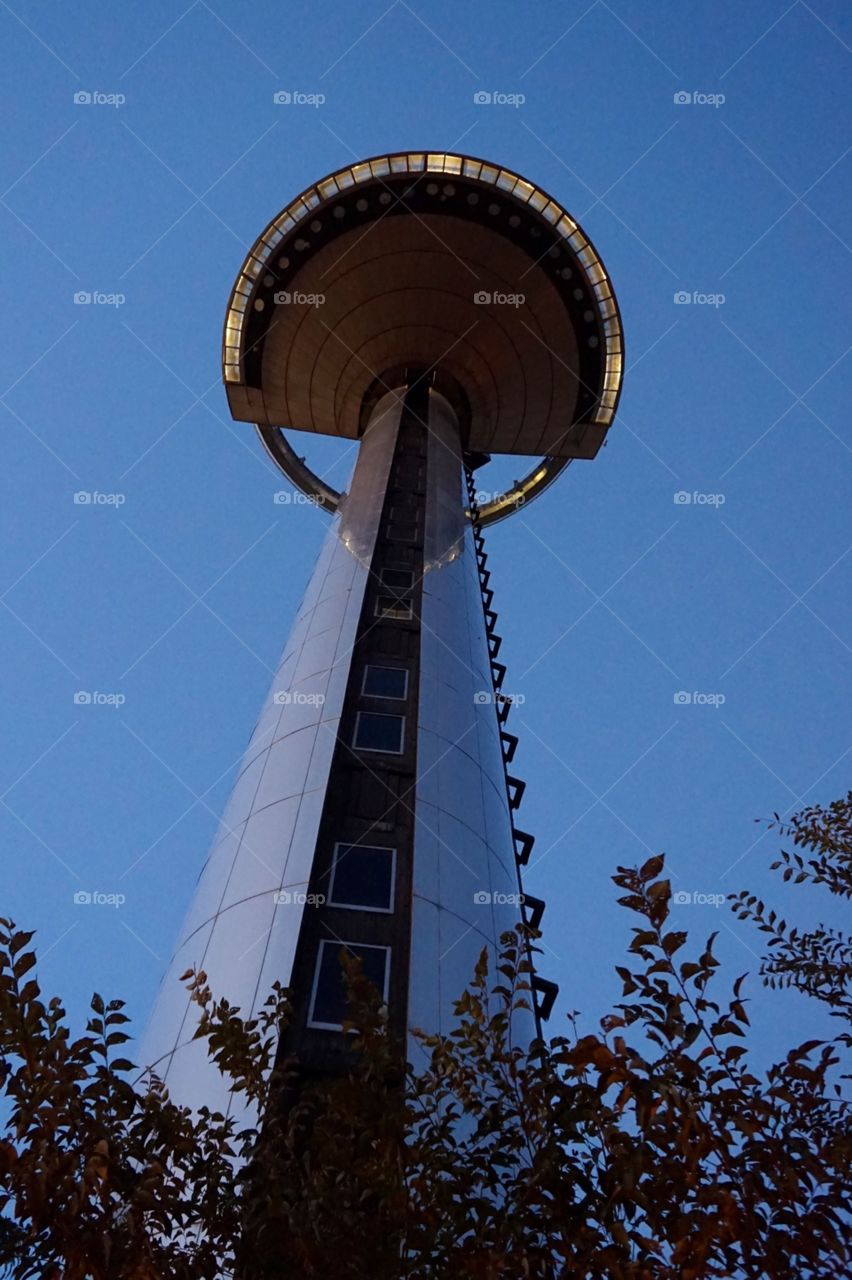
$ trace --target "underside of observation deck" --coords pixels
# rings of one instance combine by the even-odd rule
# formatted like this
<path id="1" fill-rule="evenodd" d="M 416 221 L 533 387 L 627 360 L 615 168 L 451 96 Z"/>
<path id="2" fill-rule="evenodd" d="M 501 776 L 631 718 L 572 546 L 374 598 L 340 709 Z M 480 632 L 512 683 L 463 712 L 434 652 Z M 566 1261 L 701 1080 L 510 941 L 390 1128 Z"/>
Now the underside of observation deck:
<path id="1" fill-rule="evenodd" d="M 224 357 L 226 385 L 232 416 L 243 421 L 353 439 L 360 438 L 374 402 L 393 385 L 393 371 L 414 366 L 432 371 L 460 421 L 464 447 L 471 452 L 575 458 L 594 458 L 612 421 L 620 383 L 623 351 L 618 311 L 606 274 L 590 242 L 560 206 L 521 178 L 472 159 L 422 153 L 365 162 L 323 180 L 281 214 L 257 242 L 236 284 L 226 322 Z"/>

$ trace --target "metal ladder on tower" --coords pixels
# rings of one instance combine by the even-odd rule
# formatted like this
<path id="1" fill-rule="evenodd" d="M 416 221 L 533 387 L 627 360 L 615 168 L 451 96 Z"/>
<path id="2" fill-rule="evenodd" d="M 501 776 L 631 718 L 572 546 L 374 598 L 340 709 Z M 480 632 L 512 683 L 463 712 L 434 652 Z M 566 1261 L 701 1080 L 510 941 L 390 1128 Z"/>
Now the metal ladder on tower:
<path id="1" fill-rule="evenodd" d="M 505 727 L 514 701 L 503 690 L 507 668 L 498 658 L 503 639 L 496 631 L 498 616 L 493 606 L 494 592 L 490 584 L 490 571 L 487 567 L 487 555 L 480 519 L 473 471 L 466 464 L 464 470 L 489 653 L 494 702 L 500 734 L 507 797 L 510 814 L 514 815 L 520 806 L 526 786 L 525 782 L 510 772 L 508 766 L 513 762 L 519 739 Z M 528 863 L 535 842 L 534 836 L 518 828 L 512 816 L 512 832 L 519 889 L 521 893 L 523 921 L 531 929 L 538 932 L 545 907 L 544 900 L 523 893 L 522 870 Z M 528 937 L 527 944 L 531 969 L 531 984 L 537 1025 L 549 1018 L 559 989 L 556 983 L 535 973 L 532 941 Z"/>

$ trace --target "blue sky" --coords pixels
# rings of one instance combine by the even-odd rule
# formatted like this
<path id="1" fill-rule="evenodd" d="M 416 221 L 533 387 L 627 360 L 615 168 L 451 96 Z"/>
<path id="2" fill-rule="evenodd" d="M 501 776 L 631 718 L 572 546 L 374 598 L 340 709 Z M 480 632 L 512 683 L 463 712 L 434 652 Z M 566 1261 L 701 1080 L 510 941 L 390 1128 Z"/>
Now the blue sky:
<path id="1" fill-rule="evenodd" d="M 696 3 L 583 0 L 521 8 L 504 0 L 311 6 L 183 3 L 122 7 L 34 2 L 0 9 L 5 111 L 15 122 L 0 158 L 6 323 L 0 361 L 4 431 L 0 661 L 7 713 L 0 748 L 2 911 L 40 932 L 43 982 L 81 1012 L 92 989 L 128 998 L 133 1016 L 145 1017 L 326 526 L 308 506 L 273 504 L 280 482 L 248 427 L 230 422 L 218 374 L 224 303 L 246 247 L 286 201 L 310 182 L 357 157 L 413 147 L 468 151 L 516 169 L 552 192 L 584 225 L 606 262 L 622 306 L 629 361 L 620 416 L 596 462 L 575 464 L 548 495 L 488 535 L 510 690 L 526 698 L 511 727 L 522 735 L 515 770 L 529 781 L 520 821 L 538 837 L 527 888 L 547 898 L 544 973 L 562 984 L 558 1013 L 578 1008 L 586 1026 L 612 1007 L 630 921 L 614 904 L 613 869 L 665 850 L 678 892 L 711 896 L 749 886 L 789 909 L 791 897 L 766 871 L 776 844 L 753 820 L 846 792 L 852 763 L 849 442 L 852 142 L 849 107 L 852 12 L 839 0 Z M 696 945 L 715 929 L 728 978 L 757 967 L 757 938 L 712 902 L 676 907 Z M 763 1059 L 823 1027 L 797 997 L 770 997 L 753 981 L 755 1037 Z M 353 459 L 321 442 L 310 460 L 340 487 Z M 805 921 L 831 916 L 831 905 L 800 889 L 791 900 Z M 273 104 L 277 90 L 324 96 L 321 106 Z M 74 904 L 79 890 L 124 896 L 120 906 Z M 519 469 L 496 461 L 479 482 L 493 488 Z M 475 93 L 523 95 L 522 105 L 476 105 Z M 78 690 L 109 698 L 75 705 Z M 113 300 L 75 304 L 80 291 Z M 112 499 L 74 504 L 79 491 Z M 676 703 L 679 690 L 713 699 Z"/>

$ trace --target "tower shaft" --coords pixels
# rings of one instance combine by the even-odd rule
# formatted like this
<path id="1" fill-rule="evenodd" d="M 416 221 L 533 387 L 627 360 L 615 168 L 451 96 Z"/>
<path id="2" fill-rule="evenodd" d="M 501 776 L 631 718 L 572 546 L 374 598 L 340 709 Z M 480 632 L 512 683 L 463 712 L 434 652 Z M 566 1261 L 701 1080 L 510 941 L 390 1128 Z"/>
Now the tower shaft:
<path id="1" fill-rule="evenodd" d="M 474 530 L 465 515 L 459 423 L 449 403 L 422 379 L 376 403 L 367 422 L 351 484 L 329 530 L 242 765 L 157 1000 L 144 1047 L 144 1060 L 163 1077 L 177 1101 L 227 1110 L 234 1101 L 194 1034 L 197 1013 L 177 978 L 192 965 L 205 969 L 212 991 L 249 1015 L 263 1004 L 275 980 L 294 989 L 294 1015 L 287 1043 L 309 1070 L 332 1071 L 343 1065 L 341 950 L 355 955 L 387 1000 L 391 1024 L 402 1034 L 415 1027 L 432 1034 L 451 1029 L 454 1003 L 468 982 L 483 946 L 495 953 L 501 933 L 516 926 L 522 916 L 513 819 L 482 596 Z M 421 1051 L 409 1041 L 415 1063 Z"/>

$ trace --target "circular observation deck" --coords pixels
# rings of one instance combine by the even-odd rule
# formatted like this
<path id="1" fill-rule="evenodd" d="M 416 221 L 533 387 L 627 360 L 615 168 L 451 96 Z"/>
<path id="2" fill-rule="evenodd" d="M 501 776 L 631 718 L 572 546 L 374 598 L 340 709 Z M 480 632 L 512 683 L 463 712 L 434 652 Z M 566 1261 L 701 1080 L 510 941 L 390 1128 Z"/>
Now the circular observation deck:
<path id="1" fill-rule="evenodd" d="M 357 440 L 377 399 L 414 377 L 429 377 L 452 403 L 461 424 L 463 448 L 471 453 L 540 457 L 525 479 L 481 508 L 483 524 L 500 519 L 542 491 L 573 458 L 594 458 L 614 417 L 622 381 L 623 339 L 616 298 L 597 252 L 576 222 L 546 193 L 513 172 L 467 156 L 414 152 L 382 156 L 346 167 L 307 189 L 275 218 L 253 246 L 232 290 L 225 322 L 222 369 L 232 417 L 255 424 L 268 451 L 290 480 L 321 505 L 333 511 L 340 496 L 309 469 L 284 437 L 284 429 Z"/>

